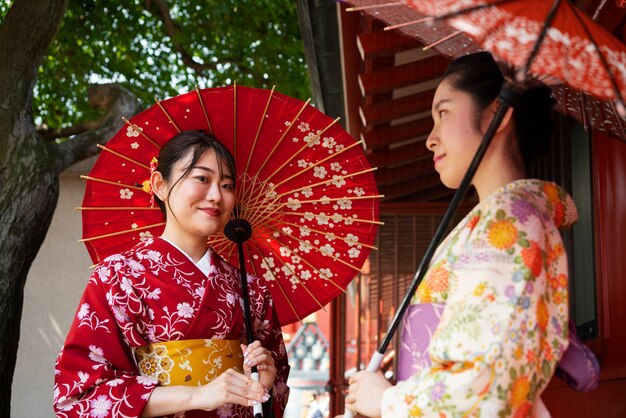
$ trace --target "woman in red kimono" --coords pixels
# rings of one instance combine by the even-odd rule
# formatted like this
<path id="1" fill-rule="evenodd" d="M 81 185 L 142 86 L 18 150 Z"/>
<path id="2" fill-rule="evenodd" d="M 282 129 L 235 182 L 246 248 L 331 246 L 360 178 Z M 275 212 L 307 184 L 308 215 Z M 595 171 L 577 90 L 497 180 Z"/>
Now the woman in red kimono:
<path id="1" fill-rule="evenodd" d="M 245 339 L 244 311 L 239 272 L 206 246 L 207 237 L 220 231 L 229 219 L 235 204 L 235 170 L 233 158 L 223 145 L 208 134 L 198 131 L 185 131 L 167 142 L 158 155 L 158 166 L 151 175 L 150 183 L 154 198 L 166 217 L 166 226 L 161 237 L 143 236 L 141 243 L 126 252 L 111 256 L 96 266 L 84 293 L 72 325 L 55 367 L 54 407 L 59 417 L 129 417 L 174 415 L 178 417 L 214 416 L 219 417 L 252 417 L 252 405 L 262 402 L 270 406 L 276 418 L 282 417 L 288 395 L 287 378 L 289 370 L 284 343 L 270 294 L 264 283 L 252 276 L 248 277 L 251 310 L 256 341 L 248 346 L 241 344 Z M 249 377 L 249 369 L 256 365 L 259 371 L 259 383 Z"/>

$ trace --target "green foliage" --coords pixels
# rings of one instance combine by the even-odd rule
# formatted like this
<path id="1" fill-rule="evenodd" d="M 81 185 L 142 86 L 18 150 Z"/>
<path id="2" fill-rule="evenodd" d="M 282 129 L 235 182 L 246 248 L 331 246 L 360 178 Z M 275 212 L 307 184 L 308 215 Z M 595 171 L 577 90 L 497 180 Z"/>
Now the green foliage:
<path id="1" fill-rule="evenodd" d="M 231 84 L 234 80 L 241 85 L 268 88 L 275 84 L 280 92 L 302 99 L 308 98 L 310 94 L 295 4 L 293 0 L 166 0 L 177 34 L 173 40 L 168 35 L 156 0 L 105 1 L 87 0 L 70 0 L 62 25 L 39 72 L 34 101 L 35 115 L 38 121 L 52 128 L 66 127 L 80 120 L 94 118 L 94 112 L 87 104 L 87 90 L 90 83 L 115 82 L 122 84 L 135 94 L 146 107 L 154 103 L 154 96 L 164 99 L 192 89 L 196 86 L 207 87 Z M 185 65 L 174 44 L 178 42 L 196 63 L 210 67 L 199 74 Z M 1 4 L 0 16 L 4 16 L 6 4 Z"/>

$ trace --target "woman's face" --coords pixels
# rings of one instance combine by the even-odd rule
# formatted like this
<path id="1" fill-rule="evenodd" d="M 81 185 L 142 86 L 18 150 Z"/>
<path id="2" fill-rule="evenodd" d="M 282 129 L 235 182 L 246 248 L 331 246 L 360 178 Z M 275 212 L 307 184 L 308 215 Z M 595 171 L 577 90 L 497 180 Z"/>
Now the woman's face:
<path id="1" fill-rule="evenodd" d="M 433 152 L 434 166 L 445 186 L 454 189 L 458 188 L 482 139 L 482 135 L 476 127 L 476 123 L 478 111 L 470 95 L 462 91 L 454 89 L 445 78 L 438 87 L 434 96 L 432 108 L 432 115 L 434 122 L 434 126 L 426 142 L 427 148 Z M 485 121 L 481 120 L 481 127 Z"/>
<path id="2" fill-rule="evenodd" d="M 176 163 L 172 171 L 170 181 L 165 183 L 166 187 L 164 198 L 168 200 L 165 205 L 167 212 L 167 229 L 184 239 L 192 236 L 197 237 L 206 237 L 218 233 L 229 219 L 235 205 L 235 195 L 233 174 L 223 163 L 221 169 L 224 178 L 220 178 L 220 172 L 219 163 L 214 150 L 209 150 L 202 155 L 187 175 L 177 182 L 182 176 L 192 157 L 191 150 L 187 157 Z"/>

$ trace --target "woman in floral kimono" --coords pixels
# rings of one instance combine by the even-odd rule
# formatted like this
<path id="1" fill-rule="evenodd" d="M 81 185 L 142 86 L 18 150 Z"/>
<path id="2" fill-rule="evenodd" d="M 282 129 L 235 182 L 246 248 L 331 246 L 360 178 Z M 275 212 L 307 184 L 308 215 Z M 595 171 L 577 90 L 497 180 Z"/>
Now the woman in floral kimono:
<path id="1" fill-rule="evenodd" d="M 553 103 L 547 87 L 526 90 L 519 105 L 508 111 L 472 181 L 479 197 L 479 203 L 456 227 L 440 245 L 413 300 L 417 307 L 432 304 L 426 315 L 440 315 L 428 346 L 428 360 L 410 376 L 393 386 L 379 373 L 363 371 L 351 376 L 346 408 L 370 417 L 521 417 L 550 416 L 539 399 L 568 345 L 568 282 L 567 261 L 559 229 L 568 227 L 578 218 L 572 199 L 554 183 L 524 178 L 528 162 L 548 144 L 552 129 L 550 110 Z M 504 79 L 491 56 L 484 52 L 457 59 L 447 70 L 434 96 L 432 110 L 434 126 L 426 142 L 428 149 L 433 152 L 434 165 L 443 183 L 450 188 L 458 188 L 497 107 L 496 99 Z"/>
<path id="2" fill-rule="evenodd" d="M 273 406 L 273 414 L 282 417 L 288 394 L 286 383 L 289 368 L 280 328 L 269 291 L 261 281 L 249 275 L 250 303 L 256 341 L 248 346 L 241 344 L 245 339 L 244 313 L 239 272 L 206 246 L 208 236 L 217 233 L 230 218 L 235 202 L 235 167 L 231 154 L 214 138 L 200 131 L 186 131 L 164 144 L 150 180 L 155 199 L 167 218 L 162 237 L 149 237 L 127 252 L 111 256 L 96 266 L 81 300 L 77 313 L 55 368 L 54 408 L 58 417 L 126 417 L 174 415 L 178 417 L 214 416 L 219 417 L 252 417 L 252 405 L 263 403 Z M 249 377 L 251 366 L 258 366 L 259 382 Z"/>

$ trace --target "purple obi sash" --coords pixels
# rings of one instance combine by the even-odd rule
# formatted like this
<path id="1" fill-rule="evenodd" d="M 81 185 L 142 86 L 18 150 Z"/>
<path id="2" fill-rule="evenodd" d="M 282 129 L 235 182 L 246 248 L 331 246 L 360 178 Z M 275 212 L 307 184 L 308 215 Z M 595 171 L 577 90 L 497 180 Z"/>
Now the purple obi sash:
<path id="1" fill-rule="evenodd" d="M 406 380 L 423 368 L 430 365 L 431 361 L 428 352 L 428 347 L 432 336 L 439 323 L 444 306 L 443 304 L 416 304 L 409 307 L 402 321 L 403 328 L 400 345 L 398 352 L 398 381 Z M 558 366 L 555 374 L 573 388 L 579 391 L 590 391 L 596 388 L 599 380 L 599 364 L 591 350 L 583 344 L 577 336 L 573 322 L 569 321 L 569 345 Z"/>

